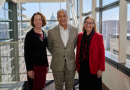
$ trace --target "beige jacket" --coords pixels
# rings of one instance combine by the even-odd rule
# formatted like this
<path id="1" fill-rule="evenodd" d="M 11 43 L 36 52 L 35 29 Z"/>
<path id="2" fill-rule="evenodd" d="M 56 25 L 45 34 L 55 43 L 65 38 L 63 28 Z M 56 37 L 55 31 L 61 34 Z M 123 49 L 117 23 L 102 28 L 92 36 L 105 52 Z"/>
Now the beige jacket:
<path id="1" fill-rule="evenodd" d="M 55 26 L 54 28 L 49 30 L 48 33 L 48 49 L 52 55 L 52 59 L 50 68 L 53 70 L 58 71 L 62 71 L 64 67 L 65 59 L 66 56 L 66 63 L 68 70 L 72 70 L 76 69 L 76 63 L 75 54 L 74 50 L 77 44 L 78 33 L 78 29 L 68 24 L 69 36 L 69 37 L 66 47 L 64 45 L 60 34 L 60 30 L 59 25 Z"/>

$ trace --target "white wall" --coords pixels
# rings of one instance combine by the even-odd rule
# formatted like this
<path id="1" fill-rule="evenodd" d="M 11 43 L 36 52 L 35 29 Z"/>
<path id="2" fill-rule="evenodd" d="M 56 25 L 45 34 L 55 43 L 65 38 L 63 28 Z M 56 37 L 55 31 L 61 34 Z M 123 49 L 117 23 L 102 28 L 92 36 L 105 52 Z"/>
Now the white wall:
<path id="1" fill-rule="evenodd" d="M 102 80 L 105 85 L 111 90 L 130 90 L 130 77 L 120 71 L 107 63 L 105 63 L 105 69 L 106 69 L 103 73 Z"/>

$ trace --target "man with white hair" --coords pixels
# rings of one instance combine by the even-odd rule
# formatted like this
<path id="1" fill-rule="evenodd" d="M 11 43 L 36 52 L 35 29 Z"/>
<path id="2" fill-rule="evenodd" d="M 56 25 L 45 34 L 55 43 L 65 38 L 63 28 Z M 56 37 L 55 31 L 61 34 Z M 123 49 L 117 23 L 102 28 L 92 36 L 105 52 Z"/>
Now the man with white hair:
<path id="1" fill-rule="evenodd" d="M 60 24 L 54 27 L 54 28 L 49 30 L 48 33 L 48 49 L 52 55 L 52 60 L 50 68 L 52 69 L 54 79 L 55 83 L 55 90 L 63 90 L 63 87 L 65 81 L 65 90 L 71 90 L 73 89 L 74 75 L 75 77 L 76 66 L 75 55 L 74 50 L 76 46 L 77 42 L 78 33 L 78 29 L 72 26 L 67 23 L 68 19 L 67 11 L 63 9 L 62 9 L 57 12 L 57 19 L 59 23 Z"/>

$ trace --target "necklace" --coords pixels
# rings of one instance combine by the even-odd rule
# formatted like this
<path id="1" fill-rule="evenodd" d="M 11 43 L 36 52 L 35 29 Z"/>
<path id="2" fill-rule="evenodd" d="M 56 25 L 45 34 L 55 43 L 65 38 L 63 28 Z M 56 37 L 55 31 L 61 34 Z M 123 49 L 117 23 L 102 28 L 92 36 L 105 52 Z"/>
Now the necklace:
<path id="1" fill-rule="evenodd" d="M 37 33 L 42 34 L 42 30 L 39 31 L 34 28 L 35 33 Z"/>

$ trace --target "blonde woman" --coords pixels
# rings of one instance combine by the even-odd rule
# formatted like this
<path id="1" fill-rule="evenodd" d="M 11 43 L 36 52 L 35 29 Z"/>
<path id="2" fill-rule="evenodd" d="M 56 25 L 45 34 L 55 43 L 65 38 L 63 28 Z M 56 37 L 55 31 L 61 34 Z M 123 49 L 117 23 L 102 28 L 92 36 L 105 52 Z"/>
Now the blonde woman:
<path id="1" fill-rule="evenodd" d="M 77 49 L 76 58 L 77 71 L 79 74 L 79 90 L 102 90 L 102 82 L 101 75 L 102 77 L 102 72 L 105 71 L 105 51 L 104 47 L 103 38 L 102 34 L 97 33 L 95 21 L 93 17 L 91 16 L 89 16 L 84 19 L 83 28 L 82 32 L 83 30 L 83 32 L 78 35 Z"/>

